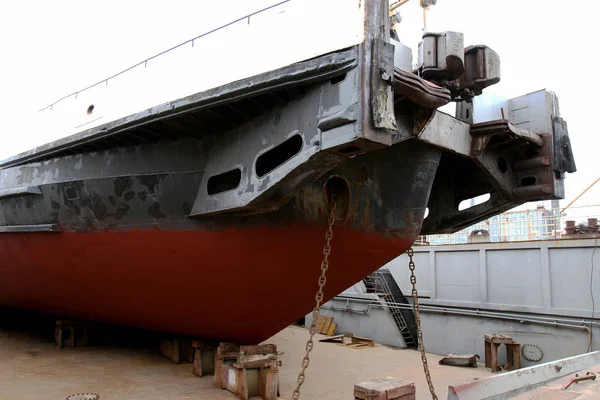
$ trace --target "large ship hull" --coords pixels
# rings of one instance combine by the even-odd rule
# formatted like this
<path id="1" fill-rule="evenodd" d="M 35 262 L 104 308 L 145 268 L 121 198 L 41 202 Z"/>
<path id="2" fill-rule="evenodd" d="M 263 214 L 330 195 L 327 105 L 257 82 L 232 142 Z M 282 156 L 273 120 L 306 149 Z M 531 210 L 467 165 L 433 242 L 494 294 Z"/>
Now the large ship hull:
<path id="1" fill-rule="evenodd" d="M 98 104 L 123 104 L 130 110 L 131 87 L 106 93 L 110 78 L 49 106 L 44 112 L 51 118 L 67 115 L 63 125 L 78 132 L 0 162 L 0 305 L 130 325 L 205 338 L 251 343 L 262 341 L 313 309 L 331 204 L 337 204 L 331 259 L 324 295 L 326 301 L 407 250 L 420 233 L 452 232 L 527 201 L 562 197 L 564 173 L 574 169 L 565 124 L 554 111 L 555 98 L 544 91 L 537 110 L 517 104 L 507 111 L 509 119 L 474 125 L 465 99 L 460 103 L 467 111 L 464 119 L 434 111 L 457 94 L 468 96 L 499 80 L 499 62 L 494 52 L 482 45 L 475 49 L 477 58 L 458 54 L 452 65 L 480 74 L 463 78 L 445 89 L 394 65 L 401 48 L 390 43 L 389 3 L 382 0 L 357 1 L 357 9 L 342 1 L 349 18 L 339 18 L 340 9 L 321 4 L 344 29 L 328 29 L 329 34 L 342 35 L 335 48 L 316 34 L 307 39 L 297 30 L 295 43 L 314 56 L 313 45 L 323 54 L 299 61 L 291 50 L 284 59 L 297 62 L 249 77 L 243 73 L 256 70 L 251 59 L 247 71 L 235 69 L 235 81 L 117 118 L 90 103 L 98 92 Z M 458 203 L 489 192 L 490 201 L 462 211 Z M 207 89 L 209 75 L 202 76 L 203 62 L 188 82 Z M 285 18 L 299 12 L 310 21 L 310 12 L 290 6 L 289 13 L 274 13 L 271 18 Z M 440 84 L 456 72 L 430 66 L 429 75 L 441 74 Z M 516 118 L 531 120 L 530 130 L 515 127 Z M 462 47 L 452 45 L 447 51 L 463 51 Z"/>
<path id="2" fill-rule="evenodd" d="M 44 234 L 30 233 L 2 239 L 2 251 L 11 248 L 10 254 L 3 254 L 3 262 L 11 267 L 1 269 L 3 288 L 0 294 L 1 304 L 56 314 L 142 327 L 207 339 L 226 340 L 241 343 L 259 343 L 307 313 L 313 303 L 319 275 L 325 225 L 292 225 L 284 227 L 267 227 L 245 228 L 216 232 L 195 232 L 133 231 L 118 233 L 69 233 L 48 237 Z M 412 239 L 389 239 L 338 229 L 334 234 L 331 264 L 324 293 L 325 300 L 331 298 L 359 280 L 367 273 L 391 260 L 410 246 Z"/>
<path id="3" fill-rule="evenodd" d="M 50 162 L 21 167 L 21 175 L 52 176 L 47 183 L 36 186 L 42 195 L 12 196 L 2 200 L 5 225 L 0 236 L 0 301 L 2 305 L 171 332 L 200 338 L 256 343 L 266 339 L 310 311 L 314 304 L 327 227 L 329 187 L 337 190 L 337 215 L 324 300 L 328 300 L 407 250 L 419 235 L 442 153 L 439 149 L 414 141 L 406 141 L 378 151 L 350 159 L 321 178 L 298 189 L 288 202 L 275 211 L 241 216 L 231 215 L 190 218 L 189 214 L 202 176 L 201 171 L 170 172 L 115 177 L 105 159 L 112 151 L 76 158 L 68 156 Z M 142 146 L 136 150 L 161 155 L 163 162 L 160 167 L 172 171 L 186 158 L 181 155 L 194 147 L 190 141 Z M 45 171 L 74 171 L 75 162 L 81 167 L 70 175 L 89 178 L 61 182 Z M 164 166 L 169 154 L 173 155 L 171 168 Z M 101 168 L 92 162 L 97 156 L 105 167 Z M 29 174 L 28 167 L 39 172 Z M 137 161 L 123 155 L 123 160 Z"/>
<path id="4" fill-rule="evenodd" d="M 418 235 L 440 152 L 417 143 L 405 143 L 377 154 L 354 158 L 313 183 L 305 186 L 282 207 L 272 213 L 237 216 L 188 218 L 201 174 L 188 171 L 87 179 L 38 185 L 42 196 L 6 198 L 2 204 L 13 203 L 13 207 L 4 208 L 4 215 L 19 232 L 6 229 L 0 236 L 0 305 L 38 310 L 50 313 L 135 326 L 204 338 L 254 343 L 264 340 L 307 313 L 314 305 L 329 211 L 325 193 L 329 183 L 339 181 L 339 203 L 324 298 L 329 299 L 405 251 Z M 149 145 L 138 150 L 161 155 L 164 161 L 169 153 L 175 156 L 194 147 L 189 140 L 178 143 Z M 36 210 L 58 224 L 37 224 L 23 219 L 23 209 Z M 96 156 L 88 156 L 78 172 L 84 177 L 110 168 L 98 169 L 92 161 Z M 68 157 L 39 168 L 72 168 L 73 160 Z M 172 157 L 172 171 L 182 158 Z M 413 182 L 419 176 L 422 182 Z"/>

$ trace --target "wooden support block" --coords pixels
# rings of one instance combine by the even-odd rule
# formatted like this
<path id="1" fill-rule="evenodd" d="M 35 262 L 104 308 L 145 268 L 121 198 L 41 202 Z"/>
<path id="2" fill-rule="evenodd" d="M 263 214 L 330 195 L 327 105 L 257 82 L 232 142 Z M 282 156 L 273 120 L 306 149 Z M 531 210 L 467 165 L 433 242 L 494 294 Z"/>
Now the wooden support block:
<path id="1" fill-rule="evenodd" d="M 323 316 L 319 316 L 316 321 L 314 321 L 316 328 L 316 333 L 320 333 L 325 323 L 325 317 Z"/>
<path id="2" fill-rule="evenodd" d="M 333 320 L 333 317 L 325 317 L 325 321 L 322 327 L 318 332 L 322 334 L 326 334 Z"/>
<path id="3" fill-rule="evenodd" d="M 413 382 L 388 377 L 388 378 L 377 379 L 357 384 L 354 387 L 354 400 L 415 400 L 416 390 Z"/>
<path id="4" fill-rule="evenodd" d="M 337 324 L 334 322 L 332 322 L 329 328 L 326 333 L 326 335 L 331 336 L 335 335 L 335 332 L 337 328 Z"/>

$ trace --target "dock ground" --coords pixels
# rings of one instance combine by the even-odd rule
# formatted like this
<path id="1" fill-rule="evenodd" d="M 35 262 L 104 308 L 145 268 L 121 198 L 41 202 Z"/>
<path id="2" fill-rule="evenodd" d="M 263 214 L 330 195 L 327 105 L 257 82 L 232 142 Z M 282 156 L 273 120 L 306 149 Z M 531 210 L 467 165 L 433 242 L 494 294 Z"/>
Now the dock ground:
<path id="1" fill-rule="evenodd" d="M 127 339 L 108 344 L 99 344 L 88 347 L 58 348 L 54 342 L 52 320 L 48 317 L 27 315 L 15 319 L 14 314 L 0 320 L 0 400 L 34 400 L 65 399 L 70 393 L 97 392 L 102 400 L 183 399 L 221 400 L 236 399 L 231 393 L 215 388 L 212 383 L 212 376 L 200 378 L 193 375 L 191 364 L 174 364 L 158 352 L 151 339 L 152 333 L 137 331 Z M 302 399 L 348 400 L 352 398 L 353 385 L 362 381 L 389 376 L 416 382 L 417 399 L 430 399 L 418 351 L 381 346 L 363 349 L 346 348 L 336 344 L 315 342 L 305 383 L 301 389 Z M 284 353 L 281 357 L 280 380 L 282 399 L 289 399 L 294 388 L 308 334 L 305 328 L 290 326 L 265 342 L 273 343 Z M 441 356 L 429 354 L 429 365 L 439 399 L 446 399 L 448 385 L 491 375 L 483 367 L 471 368 L 444 366 L 438 364 Z"/>

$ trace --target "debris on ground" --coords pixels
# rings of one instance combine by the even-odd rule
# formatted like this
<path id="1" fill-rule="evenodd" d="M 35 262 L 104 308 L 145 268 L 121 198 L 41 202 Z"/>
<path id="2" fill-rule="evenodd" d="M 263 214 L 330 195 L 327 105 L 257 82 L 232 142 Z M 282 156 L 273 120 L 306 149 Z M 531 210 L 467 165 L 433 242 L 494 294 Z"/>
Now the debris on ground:
<path id="1" fill-rule="evenodd" d="M 477 359 L 480 357 L 476 354 L 450 354 L 439 361 L 439 364 L 466 367 L 470 367 L 477 368 Z"/>
<path id="2" fill-rule="evenodd" d="M 375 343 L 372 339 L 368 338 L 355 336 L 351 333 L 343 333 L 345 334 L 333 336 L 329 338 L 321 339 L 320 342 L 331 343 L 336 343 L 339 345 L 348 347 L 356 349 L 360 349 L 370 347 L 378 347 L 379 345 Z"/>

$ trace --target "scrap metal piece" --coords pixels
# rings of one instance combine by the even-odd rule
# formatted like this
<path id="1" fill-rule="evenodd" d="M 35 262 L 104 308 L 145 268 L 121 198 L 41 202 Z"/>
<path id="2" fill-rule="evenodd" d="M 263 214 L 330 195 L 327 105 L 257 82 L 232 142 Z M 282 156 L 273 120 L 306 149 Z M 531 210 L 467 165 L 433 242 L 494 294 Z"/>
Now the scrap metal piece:
<path id="1" fill-rule="evenodd" d="M 595 374 L 591 372 L 587 372 L 585 376 L 580 376 L 576 373 L 575 378 L 571 379 L 567 384 L 563 386 L 562 390 L 567 390 L 569 386 L 570 386 L 574 383 L 577 383 L 588 380 L 593 380 L 597 379 Z"/>
<path id="2" fill-rule="evenodd" d="M 66 397 L 66 400 L 98 400 L 100 399 L 100 395 L 96 393 L 80 393 L 76 394 L 73 394 Z"/>
<path id="3" fill-rule="evenodd" d="M 342 345 L 353 348 L 358 349 L 368 347 L 375 347 L 376 345 L 372 339 L 364 337 L 360 337 L 351 335 L 353 336 L 346 336 L 342 337 Z"/>
<path id="4" fill-rule="evenodd" d="M 342 338 L 347 334 L 339 334 L 341 335 L 337 335 L 322 339 L 319 340 L 319 342 L 328 343 L 337 343 L 341 344 L 342 342 Z"/>
<path id="5" fill-rule="evenodd" d="M 354 336 L 354 333 L 345 333 L 341 335 L 332 336 L 318 341 L 322 342 L 331 343 L 336 343 L 341 346 L 344 346 L 356 349 L 360 349 L 368 347 L 377 347 L 378 345 L 370 338 Z"/>
<path id="6" fill-rule="evenodd" d="M 450 354 L 439 361 L 439 364 L 446 365 L 459 366 L 466 367 L 470 367 L 477 368 L 477 362 L 478 354 Z"/>

